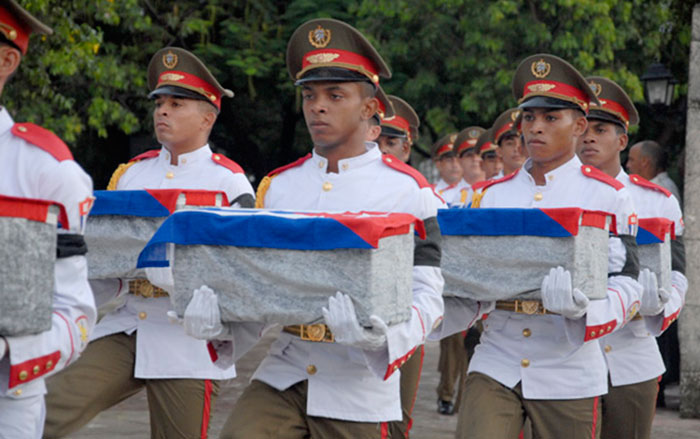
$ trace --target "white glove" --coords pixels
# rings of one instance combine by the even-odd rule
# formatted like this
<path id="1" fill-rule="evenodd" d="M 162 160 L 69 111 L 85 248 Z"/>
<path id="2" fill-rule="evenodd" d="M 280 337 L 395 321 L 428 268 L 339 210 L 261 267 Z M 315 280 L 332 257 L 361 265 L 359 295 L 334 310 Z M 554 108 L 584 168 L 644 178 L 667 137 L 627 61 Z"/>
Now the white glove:
<path id="1" fill-rule="evenodd" d="M 384 321 L 379 317 L 375 315 L 370 316 L 370 321 L 373 326 L 371 329 L 366 329 L 360 326 L 357 320 L 354 306 L 350 297 L 338 291 L 335 297 L 331 296 L 329 299 L 328 308 L 322 308 L 322 312 L 326 323 L 334 335 L 335 341 L 341 344 L 352 346 L 362 349 L 369 350 L 376 350 L 380 349 L 386 345 L 386 334 L 389 328 Z"/>
<path id="2" fill-rule="evenodd" d="M 663 288 L 659 288 L 656 274 L 648 269 L 644 269 L 640 272 L 638 280 L 643 289 L 641 304 L 639 311 L 640 314 L 644 316 L 654 316 L 663 312 L 665 304 L 670 300 L 670 293 Z"/>
<path id="3" fill-rule="evenodd" d="M 560 266 L 551 269 L 548 275 L 544 277 L 541 288 L 543 306 L 549 311 L 560 314 L 571 319 L 578 319 L 585 315 L 590 300 L 578 289 L 572 288 L 571 273 Z"/>
<path id="4" fill-rule="evenodd" d="M 215 339 L 225 333 L 226 329 L 220 319 L 220 314 L 217 297 L 213 290 L 203 284 L 200 288 L 194 290 L 192 298 L 185 311 L 183 320 L 179 318 L 175 311 L 168 311 L 168 317 L 171 322 L 176 323 L 182 323 L 187 334 L 195 338 L 205 340 Z"/>

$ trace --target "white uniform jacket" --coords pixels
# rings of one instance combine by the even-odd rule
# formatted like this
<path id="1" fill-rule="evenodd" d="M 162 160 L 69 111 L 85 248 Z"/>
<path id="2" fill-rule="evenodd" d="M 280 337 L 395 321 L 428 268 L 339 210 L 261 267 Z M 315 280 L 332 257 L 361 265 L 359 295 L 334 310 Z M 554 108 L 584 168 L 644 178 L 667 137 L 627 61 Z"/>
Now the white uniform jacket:
<path id="1" fill-rule="evenodd" d="M 665 368 L 655 337 L 661 334 L 677 317 L 683 305 L 688 282 L 680 271 L 674 271 L 672 275 L 672 286 L 671 297 L 665 306 L 663 312 L 656 316 L 644 316 L 642 320 L 631 321 L 621 330 L 600 339 L 599 342 L 608 366 L 612 386 L 622 386 L 647 381 L 664 374 Z M 616 179 L 626 186 L 631 195 L 639 218 L 667 218 L 674 222 L 677 237 L 683 234 L 682 213 L 677 199 L 668 191 L 636 175 L 630 176 L 621 170 Z"/>
<path id="2" fill-rule="evenodd" d="M 461 192 L 460 192 L 466 182 L 462 179 L 459 182 L 449 185 L 441 178 L 435 185 L 434 189 L 437 194 L 449 205 L 456 203 L 460 201 Z"/>
<path id="3" fill-rule="evenodd" d="M 0 362 L 0 397 L 21 398 L 45 393 L 44 378 L 57 372 L 76 360 L 88 342 L 88 335 L 95 323 L 96 313 L 93 297 L 87 279 L 86 259 L 83 254 L 57 259 L 54 273 L 53 312 L 51 329 L 40 334 L 5 338 L 10 350 Z M 52 200 L 65 206 L 69 224 L 63 224 L 58 233 L 82 234 L 86 217 L 92 205 L 92 180 L 73 159 L 68 147 L 55 135 L 33 124 L 15 124 L 6 109 L 2 108 L 0 112 L 0 194 L 8 196 Z"/>
<path id="4" fill-rule="evenodd" d="M 326 173 L 327 159 L 314 153 L 272 173 L 269 188 L 265 194 L 258 192 L 259 201 L 264 200 L 264 208 L 324 211 L 372 211 L 409 213 L 425 221 L 427 240 L 416 239 L 413 275 L 413 311 L 409 322 L 391 326 L 387 335 L 387 348 L 377 351 L 365 351 L 335 343 L 313 343 L 282 332 L 253 377 L 281 391 L 303 380 L 308 380 L 307 415 L 363 422 L 384 422 L 402 419 L 399 389 L 399 373 L 394 373 L 425 340 L 427 334 L 443 315 L 442 287 L 444 282 L 439 266 L 440 236 L 436 218 L 439 201 L 429 184 L 416 170 L 388 155 L 382 155 L 375 143 L 367 142 L 367 153 L 339 161 L 339 173 Z"/>
<path id="5" fill-rule="evenodd" d="M 627 249 L 619 237 L 610 238 L 609 273 L 623 273 L 609 277 L 607 299 L 591 300 L 586 316 L 575 321 L 556 315 L 528 315 L 495 309 L 484 318 L 484 332 L 469 365 L 469 372 L 480 372 L 511 388 L 521 382 L 525 399 L 576 399 L 597 396 L 607 392 L 607 371 L 604 359 L 596 340 L 604 334 L 617 330 L 629 320 L 639 307 L 641 287 L 636 280 L 638 268 L 627 259 Z M 519 172 L 498 180 L 483 189 L 479 207 L 532 208 L 576 207 L 609 212 L 616 215 L 618 234 L 636 234 L 636 219 L 629 193 L 616 181 L 594 168 L 582 165 L 578 157 L 574 158 L 545 175 L 546 185 L 538 186 L 530 174 L 531 160 L 527 160 Z M 438 335 L 445 336 L 472 325 L 479 308 L 473 305 L 451 306 L 446 302 L 445 321 Z"/>
<path id="6" fill-rule="evenodd" d="M 113 334 L 124 332 L 128 334 L 136 333 L 136 357 L 134 373 L 135 378 L 168 378 L 227 379 L 235 377 L 235 367 L 231 365 L 224 369 L 215 366 L 210 356 L 206 341 L 198 340 L 187 335 L 181 325 L 169 322 L 166 312 L 172 309 L 169 297 L 148 298 L 127 294 L 123 305 L 105 316 L 96 326 L 92 340 Z M 252 202 L 253 189 L 239 166 L 222 156 L 213 153 L 207 144 L 194 151 L 179 155 L 177 165 L 170 165 L 171 156 L 166 148 L 145 153 L 134 160 L 118 181 L 116 190 L 165 189 L 187 189 L 222 190 L 231 202 L 246 194 Z M 104 288 L 99 292 L 103 299 L 111 293 L 113 297 L 128 291 L 127 281 L 115 283 L 122 286 L 108 291 Z M 108 283 L 100 283 L 105 288 Z"/>

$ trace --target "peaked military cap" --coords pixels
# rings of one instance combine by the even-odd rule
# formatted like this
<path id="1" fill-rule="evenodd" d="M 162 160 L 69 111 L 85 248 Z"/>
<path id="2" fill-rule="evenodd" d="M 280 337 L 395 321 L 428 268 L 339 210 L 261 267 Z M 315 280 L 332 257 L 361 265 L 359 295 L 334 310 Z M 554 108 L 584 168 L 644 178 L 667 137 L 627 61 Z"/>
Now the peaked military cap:
<path id="1" fill-rule="evenodd" d="M 520 108 L 511 108 L 500 114 L 491 128 L 493 135 L 492 141 L 499 146 L 502 138 L 507 135 L 519 135 L 518 126 L 516 123 L 521 112 Z"/>
<path id="2" fill-rule="evenodd" d="M 475 145 L 479 152 L 481 156 L 482 155 L 487 152 L 491 151 L 495 151 L 497 149 L 498 145 L 493 142 L 493 131 L 490 127 L 482 133 L 478 138 Z"/>
<path id="3" fill-rule="evenodd" d="M 35 33 L 49 35 L 53 33 L 52 29 L 44 24 L 28 12 L 13 0 L 2 0 L 0 3 L 0 31 L 5 40 L 15 46 L 24 54 L 26 54 L 29 42 L 29 37 L 31 33 Z"/>
<path id="4" fill-rule="evenodd" d="M 288 71 L 296 86 L 311 81 L 330 81 L 345 82 L 368 81 L 378 86 L 380 77 L 387 79 L 391 77 L 391 73 L 387 65 L 379 54 L 371 44 L 361 33 L 351 26 L 338 20 L 327 18 L 321 18 L 308 21 L 297 28 L 291 37 L 287 47 L 286 60 Z"/>
<path id="5" fill-rule="evenodd" d="M 457 137 L 457 133 L 450 133 L 452 134 L 445 135 L 432 145 L 431 150 L 431 155 L 433 159 L 438 159 L 443 156 L 449 154 L 454 154 L 454 143 Z"/>
<path id="6" fill-rule="evenodd" d="M 458 156 L 465 152 L 475 147 L 478 139 L 480 135 L 486 131 L 484 128 L 477 126 L 471 126 L 466 128 L 459 132 L 455 141 L 455 148 Z"/>
<path id="7" fill-rule="evenodd" d="M 383 118 L 381 123 L 382 129 L 382 135 L 390 137 L 395 137 L 406 138 L 409 143 L 413 143 L 418 137 L 418 128 L 421 124 L 418 116 L 412 107 L 405 101 L 397 96 L 389 95 L 388 97 L 394 109 L 394 116 Z"/>
<path id="8" fill-rule="evenodd" d="M 379 102 L 377 113 L 372 117 L 376 117 L 380 125 L 384 118 L 389 118 L 394 117 L 395 113 L 395 109 L 392 102 L 381 87 L 377 83 L 376 97 Z"/>
<path id="9" fill-rule="evenodd" d="M 549 54 L 537 54 L 525 58 L 519 65 L 513 78 L 512 87 L 513 94 L 519 104 L 519 108 L 550 108 L 554 109 L 575 108 L 587 113 L 591 102 L 598 103 L 597 98 L 584 78 L 572 65 L 560 58 Z"/>
<path id="10" fill-rule="evenodd" d="M 176 47 L 167 47 L 158 51 L 149 62 L 148 71 L 148 86 L 151 91 L 147 97 L 152 98 L 161 95 L 168 95 L 206 101 L 220 109 L 222 96 L 233 97 L 234 93 L 230 90 L 223 88 L 203 63 L 192 53 L 184 49 Z"/>
<path id="11" fill-rule="evenodd" d="M 615 82 L 606 78 L 597 76 L 585 78 L 598 98 L 600 105 L 591 104 L 590 111 L 588 115 L 588 119 L 596 119 L 618 124 L 627 130 L 630 125 L 637 125 L 639 121 L 638 113 L 632 101 L 622 88 Z"/>

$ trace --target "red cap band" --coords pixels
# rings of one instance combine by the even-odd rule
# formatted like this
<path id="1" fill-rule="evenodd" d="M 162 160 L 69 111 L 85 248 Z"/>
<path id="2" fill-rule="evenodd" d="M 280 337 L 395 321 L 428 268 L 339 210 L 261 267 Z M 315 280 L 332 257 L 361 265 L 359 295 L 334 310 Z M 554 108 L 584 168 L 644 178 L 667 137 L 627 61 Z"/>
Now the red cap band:
<path id="1" fill-rule="evenodd" d="M 603 107 L 592 105 L 590 109 L 603 110 L 609 112 L 621 119 L 627 125 L 629 125 L 629 115 L 626 109 L 616 101 L 605 99 L 601 99 L 599 96 L 599 100 Z"/>
<path id="2" fill-rule="evenodd" d="M 16 20 L 15 16 L 8 11 L 5 7 L 0 6 L 0 31 L 5 37 L 19 48 L 23 54 L 26 54 L 31 30 L 24 27 Z"/>
<path id="3" fill-rule="evenodd" d="M 467 149 L 471 148 L 475 146 L 477 142 L 477 139 L 468 139 L 463 142 L 458 146 L 457 151 L 458 154 Z"/>
<path id="4" fill-rule="evenodd" d="M 375 84 L 379 84 L 378 68 L 370 59 L 352 52 L 338 49 L 321 49 L 307 52 L 303 57 L 302 66 L 302 70 L 297 74 L 297 78 L 299 78 L 310 69 L 320 67 L 338 67 L 356 71 L 368 77 Z"/>
<path id="5" fill-rule="evenodd" d="M 438 157 L 444 154 L 453 150 L 453 144 L 447 144 L 440 146 L 436 151 L 436 152 L 435 156 Z"/>
<path id="6" fill-rule="evenodd" d="M 500 128 L 496 133 L 494 137 L 494 138 L 497 144 L 499 140 L 500 136 L 504 133 L 512 129 L 513 128 L 513 124 L 514 123 L 510 122 Z"/>
<path id="7" fill-rule="evenodd" d="M 401 116 L 395 115 L 394 117 L 388 120 L 382 120 L 382 125 L 387 125 L 395 128 L 406 133 L 410 138 L 410 125 L 408 121 Z"/>
<path id="8" fill-rule="evenodd" d="M 519 100 L 522 102 L 532 95 L 537 96 L 547 96 L 575 102 L 587 113 L 590 100 L 589 96 L 582 90 L 561 82 L 555 81 L 538 80 L 526 83 L 523 92 L 523 97 Z"/>
<path id="9" fill-rule="evenodd" d="M 187 89 L 203 95 L 213 104 L 220 109 L 221 98 L 221 94 L 214 86 L 202 79 L 194 75 L 181 71 L 172 70 L 170 71 L 166 71 L 160 74 L 156 88 L 157 88 L 163 85 L 173 85 Z"/>

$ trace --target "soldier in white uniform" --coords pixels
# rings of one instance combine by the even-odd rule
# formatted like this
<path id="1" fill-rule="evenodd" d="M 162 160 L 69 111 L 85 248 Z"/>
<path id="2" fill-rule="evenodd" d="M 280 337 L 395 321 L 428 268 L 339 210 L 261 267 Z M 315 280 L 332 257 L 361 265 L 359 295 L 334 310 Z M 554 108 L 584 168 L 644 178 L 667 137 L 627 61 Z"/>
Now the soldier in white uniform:
<path id="1" fill-rule="evenodd" d="M 485 174 L 482 165 L 482 158 L 478 148 L 476 146 L 479 137 L 486 131 L 484 128 L 476 126 L 470 126 L 459 132 L 455 142 L 455 148 L 463 173 L 462 181 L 458 185 L 459 197 L 452 203 L 466 206 L 470 204 L 474 191 L 472 186 L 486 180 Z"/>
<path id="2" fill-rule="evenodd" d="M 452 133 L 444 136 L 434 143 L 431 149 L 432 159 L 438 171 L 440 178 L 434 187 L 436 193 L 448 204 L 456 202 L 459 198 L 460 183 L 462 182 L 462 170 L 456 154 L 454 143 L 458 133 Z"/>
<path id="3" fill-rule="evenodd" d="M 520 114 L 519 108 L 512 108 L 500 114 L 494 123 L 491 129 L 493 133 L 493 142 L 497 145 L 503 164 L 502 176 L 508 175 L 520 169 L 526 158 L 526 153 L 521 142 L 521 138 L 517 128 L 514 123 Z"/>
<path id="4" fill-rule="evenodd" d="M 409 163 L 410 159 L 412 145 L 418 139 L 420 120 L 412 107 L 404 100 L 396 96 L 389 95 L 388 98 L 391 102 L 394 109 L 394 116 L 389 118 L 383 118 L 381 122 L 381 134 L 377 142 L 382 153 L 393 155 L 405 163 Z"/>
<path id="5" fill-rule="evenodd" d="M 638 123 L 638 114 L 631 100 L 620 86 L 605 77 L 588 77 L 588 81 L 598 97 L 601 105 L 591 105 L 588 117 L 589 125 L 585 135 L 579 139 L 576 152 L 584 164 L 594 166 L 624 184 L 630 192 L 639 218 L 666 218 L 674 222 L 676 237 L 672 244 L 673 254 L 672 291 L 666 291 L 658 287 L 655 277 L 648 269 L 642 271 L 639 280 L 644 289 L 639 313 L 621 330 L 599 339 L 600 346 L 604 353 L 609 372 L 609 393 L 603 397 L 602 439 L 625 438 L 650 439 L 652 423 L 655 412 L 659 378 L 665 370 L 663 361 L 654 337 L 660 335 L 677 317 L 684 301 L 688 283 L 684 275 L 684 251 L 681 237 L 683 229 L 682 214 L 678 201 L 669 191 L 636 175 L 628 175 L 621 167 L 620 153 L 628 146 L 628 128 Z"/>
<path id="6" fill-rule="evenodd" d="M 102 411 L 146 388 L 151 418 L 151 437 L 183 438 L 206 437 L 212 403 L 219 390 L 218 381 L 235 377 L 235 368 L 231 362 L 223 369 L 213 363 L 207 343 L 187 336 L 181 326 L 169 321 L 167 313 L 172 307 L 167 293 L 142 281 L 115 280 L 111 289 L 104 282 L 98 296 L 101 301 L 129 292 L 124 304 L 104 317 L 97 326 L 84 357 L 65 373 L 56 376 L 48 385 L 53 396 L 48 400 L 46 431 L 48 437 L 61 437 L 80 428 Z M 153 118 L 156 135 L 162 147 L 145 153 L 120 166 L 112 178 L 109 189 L 120 190 L 161 189 L 191 189 L 222 190 L 234 206 L 253 207 L 253 190 L 241 168 L 234 162 L 219 154 L 214 154 L 208 144 L 208 136 L 219 112 L 222 97 L 234 94 L 220 85 L 200 60 L 183 48 L 167 47 L 156 53 L 148 66 L 149 98 L 156 100 Z M 257 324 L 256 334 L 262 328 Z"/>
<path id="7" fill-rule="evenodd" d="M 375 143 L 365 142 L 367 126 L 378 105 L 374 96 L 380 76 L 390 77 L 388 67 L 364 36 L 347 24 L 331 19 L 316 19 L 301 25 L 290 39 L 287 54 L 288 71 L 302 89 L 305 120 L 314 144 L 313 152 L 301 159 L 274 171 L 262 181 L 258 189 L 257 205 L 264 208 L 327 211 L 359 211 L 364 210 L 410 213 L 425 221 L 427 240 L 417 240 L 414 256 L 413 309 L 409 321 L 389 327 L 376 316 L 370 317 L 373 327 L 364 329 L 357 323 L 353 303 L 341 292 L 330 300 L 324 315 L 325 324 L 285 327 L 256 372 L 250 385 L 241 396 L 222 432 L 223 438 L 390 438 L 389 422 L 402 420 L 399 367 L 411 357 L 443 313 L 442 291 L 443 281 L 439 266 L 441 240 L 436 218 L 438 199 L 428 182 L 415 170 L 390 155 L 383 155 Z M 212 326 L 222 325 L 209 316 L 219 313 L 215 295 L 207 304 L 195 294 L 185 313 L 185 326 L 195 336 L 206 336 Z M 238 342 L 233 335 L 233 348 Z"/>
<path id="8" fill-rule="evenodd" d="M 618 329 L 632 318 L 639 306 L 641 287 L 637 282 L 638 266 L 635 237 L 636 219 L 629 194 L 621 183 L 592 167 L 583 166 L 575 154 L 576 139 L 584 134 L 589 102 L 597 99 L 583 77 L 568 63 L 552 55 L 540 54 L 526 58 L 517 69 L 513 83 L 513 92 L 523 111 L 521 128 L 530 156 L 519 172 L 487 185 L 474 200 L 473 207 L 547 208 L 573 207 L 610 212 L 616 215 L 618 236 L 610 238 L 608 294 L 606 299 L 590 300 L 580 291 L 572 287 L 570 274 L 560 267 L 552 269 L 542 284 L 542 302 L 528 303 L 524 308 L 516 301 L 498 301 L 495 309 L 484 322 L 484 331 L 471 361 L 458 424 L 457 438 L 515 438 L 520 431 L 525 417 L 531 419 L 534 437 L 551 438 L 595 438 L 600 427 L 600 396 L 607 392 L 607 369 L 597 339 Z M 437 336 L 450 334 L 467 326 L 473 317 L 472 310 L 460 313 L 460 306 L 446 300 L 446 316 Z"/>
<path id="9" fill-rule="evenodd" d="M 28 123 L 15 123 L 5 107 L 0 109 L 0 195 L 47 200 L 63 204 L 68 218 L 58 231 L 58 258 L 55 264 L 52 321 L 50 330 L 34 335 L 0 337 L 0 439 L 41 438 L 44 420 L 45 378 L 65 368 L 79 357 L 85 347 L 96 318 L 95 305 L 87 279 L 86 248 L 81 232 L 92 203 L 92 181 L 74 160 L 68 147 L 54 134 L 36 125 Z M 27 52 L 30 33 L 51 34 L 52 30 L 36 19 L 12 0 L 0 3 L 0 90 L 6 85 Z"/>

